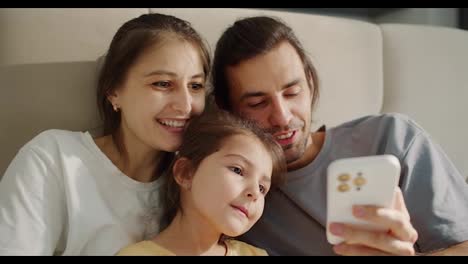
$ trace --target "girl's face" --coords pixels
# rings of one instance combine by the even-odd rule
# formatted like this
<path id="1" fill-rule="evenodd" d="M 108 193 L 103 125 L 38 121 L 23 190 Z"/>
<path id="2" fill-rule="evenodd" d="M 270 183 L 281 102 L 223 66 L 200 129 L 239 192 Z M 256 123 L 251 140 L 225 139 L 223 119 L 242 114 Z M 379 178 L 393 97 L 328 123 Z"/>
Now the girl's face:
<path id="1" fill-rule="evenodd" d="M 119 106 L 121 113 L 121 127 L 124 133 L 124 140 L 130 140 L 129 144 L 145 146 L 154 149 L 173 152 L 180 146 L 183 132 L 188 122 L 192 116 L 201 114 L 205 105 L 205 78 L 202 61 L 198 51 L 191 43 L 170 36 L 165 42 L 155 44 L 142 53 L 130 69 L 123 84 L 109 98 L 113 104 Z"/>
<path id="2" fill-rule="evenodd" d="M 185 199 L 184 210 L 194 212 L 209 225 L 215 227 L 216 231 L 229 236 L 238 236 L 248 231 L 263 213 L 265 197 L 270 187 L 272 168 L 272 161 L 271 156 L 260 141 L 251 135 L 240 134 L 228 138 L 224 140 L 220 149 L 204 159 L 200 164 L 192 178 L 188 190 L 187 199 Z"/>

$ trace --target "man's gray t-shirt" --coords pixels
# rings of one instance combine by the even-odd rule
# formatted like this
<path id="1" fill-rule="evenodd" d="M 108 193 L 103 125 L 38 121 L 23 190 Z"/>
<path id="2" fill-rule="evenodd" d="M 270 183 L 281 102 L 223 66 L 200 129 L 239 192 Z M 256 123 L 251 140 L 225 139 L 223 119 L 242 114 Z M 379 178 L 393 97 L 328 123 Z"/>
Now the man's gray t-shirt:
<path id="1" fill-rule="evenodd" d="M 386 154 L 393 154 L 399 159 L 402 169 L 399 185 L 402 191 L 412 222 L 419 236 L 415 246 L 418 252 L 425 252 L 448 247 L 454 244 L 468 240 L 468 186 L 463 178 L 442 150 L 419 125 L 405 116 L 397 114 L 383 114 L 385 115 L 363 117 L 341 125 L 327 131 L 322 149 L 314 161 L 306 167 L 288 173 L 286 184 L 279 189 L 271 191 L 267 196 L 263 216 L 242 239 L 252 244 L 266 249 L 270 255 L 334 255 L 331 245 L 327 242 L 325 229 L 326 221 L 326 171 L 329 164 L 336 159 L 342 158 Z"/>

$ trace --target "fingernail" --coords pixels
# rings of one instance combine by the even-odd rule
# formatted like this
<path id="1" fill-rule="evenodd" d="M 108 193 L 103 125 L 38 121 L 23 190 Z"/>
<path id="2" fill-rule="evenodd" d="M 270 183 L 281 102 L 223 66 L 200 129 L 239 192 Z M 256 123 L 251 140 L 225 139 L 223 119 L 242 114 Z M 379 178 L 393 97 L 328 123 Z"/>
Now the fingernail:
<path id="1" fill-rule="evenodd" d="M 344 231 L 344 226 L 341 224 L 333 223 L 331 224 L 330 225 L 330 231 L 332 234 L 340 236 L 343 235 Z"/>
<path id="2" fill-rule="evenodd" d="M 364 208 L 361 206 L 355 206 L 353 210 L 354 210 L 354 212 L 355 216 L 360 217 L 364 217 L 366 215 L 366 211 L 365 208 Z"/>

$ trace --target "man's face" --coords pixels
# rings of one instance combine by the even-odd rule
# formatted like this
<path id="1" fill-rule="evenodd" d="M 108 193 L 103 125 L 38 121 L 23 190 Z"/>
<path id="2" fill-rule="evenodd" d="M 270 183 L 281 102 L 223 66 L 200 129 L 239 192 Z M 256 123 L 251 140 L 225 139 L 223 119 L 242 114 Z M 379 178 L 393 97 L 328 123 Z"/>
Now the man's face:
<path id="1" fill-rule="evenodd" d="M 227 75 L 230 87 L 229 93 L 232 110 L 242 116 L 256 121 L 266 130 L 271 133 L 282 147 L 289 165 L 294 162 L 300 160 L 310 143 L 311 103 L 311 91 L 304 70 L 303 63 L 294 48 L 287 42 L 282 42 L 266 54 L 257 56 L 227 69 Z"/>

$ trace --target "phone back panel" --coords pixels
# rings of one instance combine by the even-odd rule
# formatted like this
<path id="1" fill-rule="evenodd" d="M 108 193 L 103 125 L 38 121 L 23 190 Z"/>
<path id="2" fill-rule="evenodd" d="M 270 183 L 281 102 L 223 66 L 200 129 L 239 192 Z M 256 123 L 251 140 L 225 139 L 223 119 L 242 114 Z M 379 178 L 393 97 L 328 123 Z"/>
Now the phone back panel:
<path id="1" fill-rule="evenodd" d="M 371 156 L 342 159 L 332 162 L 328 168 L 327 173 L 327 238 L 330 243 L 335 244 L 342 242 L 342 238 L 332 235 L 328 230 L 329 222 L 337 222 L 355 224 L 367 229 L 382 229 L 379 227 L 358 219 L 352 215 L 352 205 L 374 205 L 382 207 L 390 207 L 392 203 L 395 187 L 397 186 L 400 174 L 400 165 L 398 159 L 392 155 L 380 155 L 376 156 Z"/>

